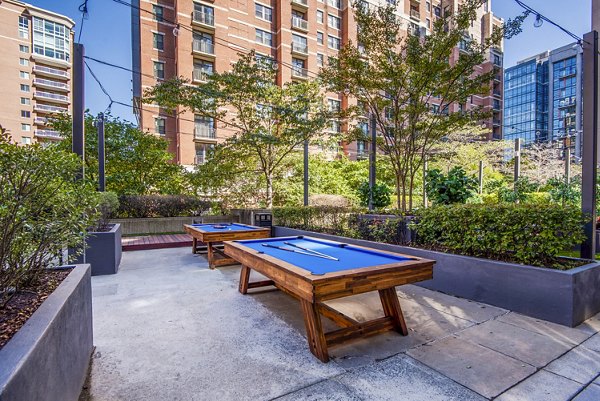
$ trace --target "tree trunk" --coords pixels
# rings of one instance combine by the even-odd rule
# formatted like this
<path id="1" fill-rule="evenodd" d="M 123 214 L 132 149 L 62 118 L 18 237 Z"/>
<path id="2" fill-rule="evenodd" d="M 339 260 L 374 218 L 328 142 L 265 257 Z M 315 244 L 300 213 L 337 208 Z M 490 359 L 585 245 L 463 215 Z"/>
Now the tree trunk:
<path id="1" fill-rule="evenodd" d="M 397 204 L 397 209 L 400 210 L 401 210 L 401 194 L 400 179 L 399 175 L 396 175 L 396 186 Z"/>
<path id="2" fill-rule="evenodd" d="M 266 207 L 270 210 L 273 206 L 273 186 L 272 173 L 265 173 L 266 181 Z"/>

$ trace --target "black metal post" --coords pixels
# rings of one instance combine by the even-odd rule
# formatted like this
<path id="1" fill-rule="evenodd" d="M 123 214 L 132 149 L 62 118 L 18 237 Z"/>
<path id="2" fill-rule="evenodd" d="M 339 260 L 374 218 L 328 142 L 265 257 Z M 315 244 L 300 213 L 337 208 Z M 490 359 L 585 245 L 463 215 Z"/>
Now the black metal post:
<path id="1" fill-rule="evenodd" d="M 483 193 L 483 189 L 484 171 L 484 163 L 483 161 L 479 161 L 479 169 L 478 180 L 479 182 L 478 193 L 481 194 Z"/>
<path id="2" fill-rule="evenodd" d="M 84 70 L 84 46 L 76 42 L 73 46 L 73 75 L 72 96 L 73 100 L 72 111 L 72 151 L 78 155 L 83 161 L 85 154 L 84 121 L 84 109 L 85 111 L 84 96 L 85 90 L 84 86 L 85 82 L 84 79 L 85 75 Z M 81 171 L 77 174 L 76 178 L 81 179 L 84 177 L 84 163 L 82 163 Z"/>
<path id="3" fill-rule="evenodd" d="M 376 119 L 374 114 L 372 114 L 370 120 L 370 128 L 371 136 L 369 156 L 369 191 L 370 191 L 368 207 L 369 211 L 373 211 L 373 192 L 376 182 L 376 142 L 377 136 L 376 123 Z"/>
<path id="4" fill-rule="evenodd" d="M 99 179 L 98 184 L 98 191 L 103 192 L 105 191 L 105 186 L 106 182 L 105 177 L 105 132 L 104 115 L 103 113 L 99 113 L 97 121 L 98 148 L 98 175 Z"/>
<path id="5" fill-rule="evenodd" d="M 308 140 L 305 140 L 304 143 L 304 171 L 303 170 L 304 176 L 304 206 L 309 206 L 309 145 Z"/>
<path id="6" fill-rule="evenodd" d="M 521 159 L 521 138 L 517 138 L 515 139 L 514 150 L 514 183 L 516 183 L 520 176 L 520 171 L 521 171 L 520 167 Z"/>
<path id="7" fill-rule="evenodd" d="M 581 257 L 587 259 L 595 259 L 596 212 L 596 193 L 598 161 L 598 130 L 599 126 L 598 115 L 598 88 L 599 69 L 598 60 L 598 31 L 593 31 L 584 35 L 582 46 L 583 46 L 583 143 L 582 166 L 582 211 L 591 219 L 586 222 L 584 229 L 586 238 L 581 247 Z"/>

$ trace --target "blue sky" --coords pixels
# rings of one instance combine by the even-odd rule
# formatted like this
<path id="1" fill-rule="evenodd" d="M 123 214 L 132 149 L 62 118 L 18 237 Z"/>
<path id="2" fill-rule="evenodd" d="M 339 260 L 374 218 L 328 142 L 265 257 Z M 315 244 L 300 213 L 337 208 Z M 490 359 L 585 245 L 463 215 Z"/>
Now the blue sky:
<path id="1" fill-rule="evenodd" d="M 84 22 L 81 40 L 86 49 L 86 55 L 119 65 L 131 68 L 130 8 L 108 0 L 88 0 L 89 18 Z M 521 34 L 505 43 L 505 67 L 512 66 L 519 60 L 546 50 L 553 49 L 569 43 L 573 40 L 557 28 L 545 22 L 541 28 L 533 28 L 534 17 L 530 16 L 525 23 Z M 579 36 L 590 30 L 591 0 L 522 0 L 528 5 Z M 114 100 L 131 104 L 131 73 L 88 61 L 92 69 Z M 24 0 L 32 4 L 69 16 L 76 21 L 76 39 L 79 34 L 81 22 L 81 15 L 78 8 L 83 0 Z M 94 114 L 105 110 L 109 103 L 108 98 L 102 92 L 88 72 L 86 78 L 86 106 Z M 505 19 L 513 18 L 523 11 L 514 0 L 492 0 L 492 8 L 495 14 Z M 118 105 L 113 105 L 112 114 L 134 122 L 132 109 Z"/>

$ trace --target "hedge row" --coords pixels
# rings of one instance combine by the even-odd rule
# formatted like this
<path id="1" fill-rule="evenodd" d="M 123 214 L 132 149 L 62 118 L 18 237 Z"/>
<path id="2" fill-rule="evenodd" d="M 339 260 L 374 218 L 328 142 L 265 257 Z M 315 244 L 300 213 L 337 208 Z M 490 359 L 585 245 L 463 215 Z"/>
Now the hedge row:
<path id="1" fill-rule="evenodd" d="M 585 220 L 579 209 L 554 205 L 508 204 L 496 205 L 453 205 L 436 207 L 420 210 L 417 222 L 413 227 L 417 233 L 418 245 L 429 248 L 470 256 L 507 261 L 538 266 L 555 266 L 557 262 L 556 258 L 561 252 L 571 249 L 584 240 L 583 227 Z"/>
<path id="2" fill-rule="evenodd" d="M 119 197 L 119 208 L 117 212 L 117 217 L 122 218 L 137 218 L 160 217 L 198 216 L 211 208 L 211 202 L 193 196 L 179 195 L 124 195 Z"/>
<path id="3" fill-rule="evenodd" d="M 348 235 L 350 216 L 362 212 L 362 209 L 351 208 L 332 206 L 310 206 L 306 207 L 285 207 L 273 208 L 273 217 L 276 225 L 305 230 L 321 232 L 336 235 Z"/>

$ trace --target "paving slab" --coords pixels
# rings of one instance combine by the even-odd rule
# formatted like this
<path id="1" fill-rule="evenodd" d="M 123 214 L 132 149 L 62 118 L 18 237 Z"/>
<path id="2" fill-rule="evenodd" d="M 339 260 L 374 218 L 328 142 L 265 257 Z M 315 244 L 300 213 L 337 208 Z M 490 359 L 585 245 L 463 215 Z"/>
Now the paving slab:
<path id="1" fill-rule="evenodd" d="M 463 387 L 446 377 L 405 355 L 399 355 L 378 363 L 367 366 L 336 377 L 335 380 L 343 384 L 364 400 L 379 400 L 384 401 L 389 400 L 432 401 L 484 401 L 483 397 Z"/>
<path id="2" fill-rule="evenodd" d="M 364 401 L 356 395 L 354 391 L 333 378 L 333 379 L 324 380 L 312 385 L 273 399 L 279 401 L 351 401 Z"/>
<path id="3" fill-rule="evenodd" d="M 535 367 L 472 342 L 451 336 L 408 351 L 407 354 L 455 381 L 490 399 L 500 394 L 536 371 Z"/>
<path id="4" fill-rule="evenodd" d="M 598 352 L 600 352 L 600 334 L 596 334 L 581 344 L 583 346 L 591 350 Z"/>
<path id="5" fill-rule="evenodd" d="M 461 332 L 457 336 L 458 338 L 470 341 L 491 349 L 537 367 L 543 367 L 569 350 L 573 347 L 573 343 L 564 341 L 561 337 L 555 338 L 524 329 L 511 324 L 507 324 L 497 320 L 491 320 L 476 326 L 471 327 Z"/>
<path id="6" fill-rule="evenodd" d="M 511 312 L 497 318 L 498 321 L 514 325 L 530 331 L 545 335 L 559 341 L 575 345 L 584 341 L 596 332 L 588 326 L 580 325 L 580 326 L 573 328 L 522 315 L 514 312 Z"/>
<path id="7" fill-rule="evenodd" d="M 573 401 L 596 401 L 600 400 L 600 385 L 594 384 L 590 384 L 573 399 Z"/>
<path id="8" fill-rule="evenodd" d="M 545 371 L 541 370 L 510 389 L 494 400 L 499 401 L 568 401 L 581 390 L 581 384 L 558 375 Z"/>
<path id="9" fill-rule="evenodd" d="M 585 385 L 594 380 L 600 373 L 600 353 L 597 352 L 583 346 L 578 346 L 548 365 L 545 369 L 546 370 L 565 377 Z"/>

